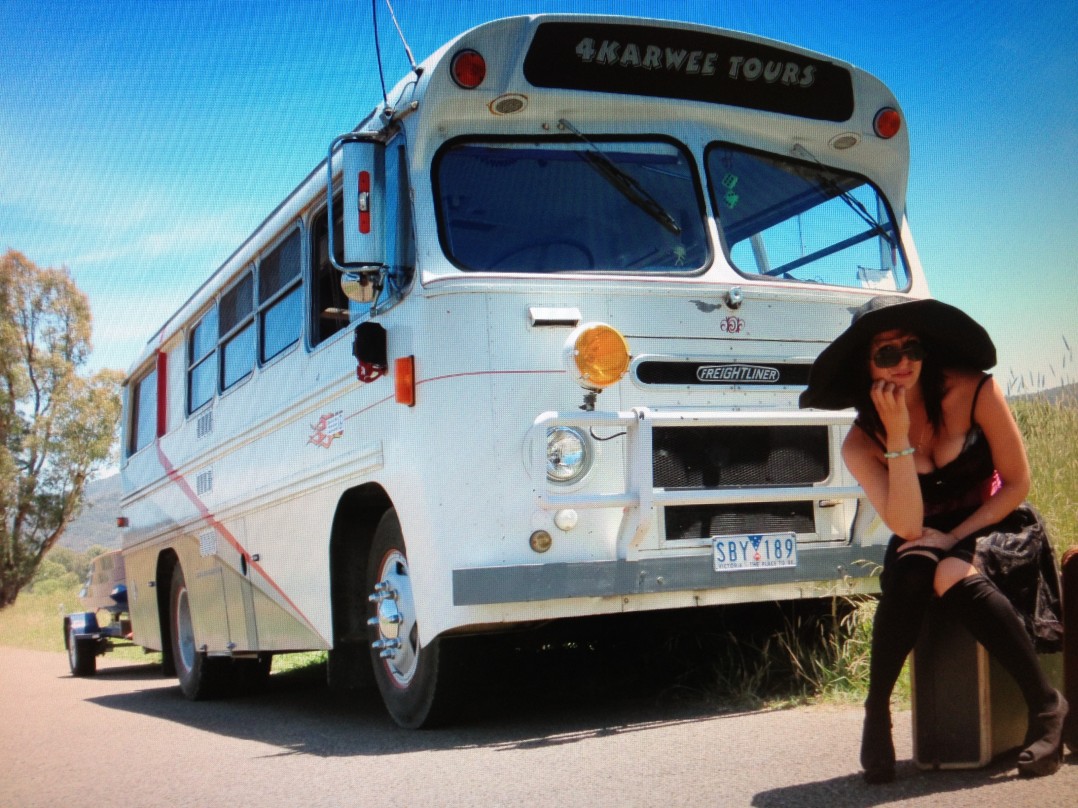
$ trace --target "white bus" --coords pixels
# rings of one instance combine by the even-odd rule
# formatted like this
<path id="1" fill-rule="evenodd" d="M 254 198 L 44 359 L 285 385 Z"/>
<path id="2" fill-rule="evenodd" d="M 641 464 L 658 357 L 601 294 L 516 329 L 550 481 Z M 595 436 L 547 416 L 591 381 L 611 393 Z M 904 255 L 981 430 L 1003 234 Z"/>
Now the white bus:
<path id="1" fill-rule="evenodd" d="M 393 720 L 408 728 L 443 718 L 462 670 L 481 676 L 481 659 L 460 659 L 459 637 L 582 616 L 872 592 L 888 535 L 839 459 L 849 414 L 797 410 L 813 357 L 849 322 L 850 310 L 881 290 L 920 298 L 929 294 L 905 219 L 909 143 L 899 103 L 880 81 L 852 65 L 786 44 L 695 24 L 604 16 L 542 15 L 496 20 L 463 33 L 410 72 L 354 131 L 332 142 L 327 157 L 163 326 L 134 365 L 126 384 L 122 522 L 133 640 L 162 653 L 189 698 L 209 697 L 239 680 L 264 677 L 273 653 L 325 649 L 331 684 L 348 688 L 374 676 Z"/>

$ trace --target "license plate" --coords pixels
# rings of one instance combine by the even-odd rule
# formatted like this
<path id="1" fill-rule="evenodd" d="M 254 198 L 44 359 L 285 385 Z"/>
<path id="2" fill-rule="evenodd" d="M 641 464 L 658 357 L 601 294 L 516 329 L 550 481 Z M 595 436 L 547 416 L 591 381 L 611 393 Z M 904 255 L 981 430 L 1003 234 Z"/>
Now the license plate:
<path id="1" fill-rule="evenodd" d="M 797 541 L 795 532 L 712 536 L 713 560 L 713 567 L 716 572 L 796 567 L 797 563 Z"/>

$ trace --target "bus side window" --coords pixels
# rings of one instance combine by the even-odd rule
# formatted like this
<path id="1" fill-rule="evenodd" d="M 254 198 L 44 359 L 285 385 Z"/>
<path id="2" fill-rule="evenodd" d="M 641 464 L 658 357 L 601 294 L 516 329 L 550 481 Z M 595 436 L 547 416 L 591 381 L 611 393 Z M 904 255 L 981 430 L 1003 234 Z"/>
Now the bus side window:
<path id="1" fill-rule="evenodd" d="M 213 398 L 216 391 L 216 351 L 218 335 L 217 310 L 213 306 L 189 332 L 187 344 L 187 414 L 193 413 Z"/>
<path id="2" fill-rule="evenodd" d="M 350 321 L 349 302 L 341 289 L 340 274 L 329 261 L 328 247 L 327 210 L 323 210 L 314 217 L 311 229 L 311 304 L 311 344 L 315 346 L 347 326 Z M 335 195 L 334 200 L 335 233 L 343 232 L 343 201 Z M 343 238 L 335 238 L 336 259 L 339 263 L 343 261 Z"/>
<path id="3" fill-rule="evenodd" d="M 258 269 L 258 287 L 260 331 L 259 362 L 265 362 L 273 358 L 298 341 L 302 328 L 302 253 L 301 230 L 297 228 L 260 261 Z"/>
<path id="4" fill-rule="evenodd" d="M 132 383 L 128 392 L 129 411 L 127 455 L 132 455 L 152 443 L 156 435 L 157 403 L 157 375 L 155 367 Z"/>
<path id="5" fill-rule="evenodd" d="M 253 371 L 255 355 L 254 286 L 253 272 L 247 271 L 241 279 L 222 295 L 218 308 L 220 343 L 220 390 L 226 390 L 249 375 Z"/>

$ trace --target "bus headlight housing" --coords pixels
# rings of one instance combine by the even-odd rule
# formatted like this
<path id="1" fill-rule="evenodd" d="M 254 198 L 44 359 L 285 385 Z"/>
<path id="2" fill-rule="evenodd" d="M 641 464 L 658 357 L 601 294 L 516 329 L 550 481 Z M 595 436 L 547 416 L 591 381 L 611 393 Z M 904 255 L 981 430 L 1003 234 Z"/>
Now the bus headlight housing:
<path id="1" fill-rule="evenodd" d="M 587 439 L 581 431 L 572 427 L 552 427 L 547 430 L 547 478 L 553 482 L 566 483 L 578 479 L 587 471 L 591 460 L 591 450 Z"/>
<path id="2" fill-rule="evenodd" d="M 627 342 L 620 332 L 606 324 L 593 322 L 580 325 L 570 333 L 564 347 L 564 362 L 568 371 L 583 388 L 594 391 L 600 391 L 619 381 L 628 370 L 631 356 Z"/>

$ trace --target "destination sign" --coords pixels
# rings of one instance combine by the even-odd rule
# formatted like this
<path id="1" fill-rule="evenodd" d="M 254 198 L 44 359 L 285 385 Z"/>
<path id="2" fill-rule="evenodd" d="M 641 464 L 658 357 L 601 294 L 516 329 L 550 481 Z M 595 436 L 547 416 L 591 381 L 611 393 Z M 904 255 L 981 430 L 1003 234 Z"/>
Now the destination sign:
<path id="1" fill-rule="evenodd" d="M 831 121 L 846 121 L 852 116 L 854 105 L 851 72 L 831 62 L 776 47 L 724 35 L 684 29 L 634 25 L 579 22 L 550 22 L 539 25 L 523 65 L 524 77 L 535 87 L 592 91 L 702 101 Z"/>

